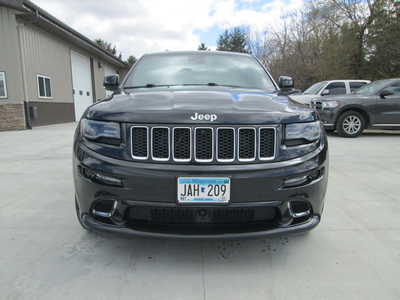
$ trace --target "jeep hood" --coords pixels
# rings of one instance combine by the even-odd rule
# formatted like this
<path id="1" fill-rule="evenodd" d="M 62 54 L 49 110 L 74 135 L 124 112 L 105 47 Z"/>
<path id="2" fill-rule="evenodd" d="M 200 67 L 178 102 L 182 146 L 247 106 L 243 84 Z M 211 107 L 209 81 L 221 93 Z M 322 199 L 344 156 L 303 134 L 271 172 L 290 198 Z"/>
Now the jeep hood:
<path id="1" fill-rule="evenodd" d="M 193 120 L 189 118 L 196 113 L 201 114 L 215 114 L 218 118 L 211 124 L 269 124 L 303 122 L 313 121 L 317 119 L 315 112 L 306 108 L 295 105 L 288 98 L 266 93 L 259 90 L 248 90 L 217 87 L 213 90 L 208 87 L 203 89 L 197 87 L 196 89 L 186 88 L 157 88 L 133 90 L 133 92 L 114 95 L 111 99 L 107 99 L 95 104 L 88 108 L 84 115 L 86 118 L 98 120 L 134 123 L 188 124 L 193 123 L 208 124 L 212 122 L 204 120 Z"/>

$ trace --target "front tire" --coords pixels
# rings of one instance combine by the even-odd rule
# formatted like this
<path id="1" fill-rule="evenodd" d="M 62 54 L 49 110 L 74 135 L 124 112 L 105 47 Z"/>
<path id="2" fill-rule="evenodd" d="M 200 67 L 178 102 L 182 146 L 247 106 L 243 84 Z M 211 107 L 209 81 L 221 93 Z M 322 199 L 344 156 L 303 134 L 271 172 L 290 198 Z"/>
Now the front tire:
<path id="1" fill-rule="evenodd" d="M 331 134 L 333 134 L 335 132 L 335 128 L 326 129 L 325 127 L 325 129 L 326 133 Z"/>
<path id="2" fill-rule="evenodd" d="M 338 134 L 343 137 L 355 138 L 361 135 L 365 127 L 365 120 L 363 116 L 359 113 L 355 111 L 347 111 L 340 115 L 337 122 L 336 129 Z"/>

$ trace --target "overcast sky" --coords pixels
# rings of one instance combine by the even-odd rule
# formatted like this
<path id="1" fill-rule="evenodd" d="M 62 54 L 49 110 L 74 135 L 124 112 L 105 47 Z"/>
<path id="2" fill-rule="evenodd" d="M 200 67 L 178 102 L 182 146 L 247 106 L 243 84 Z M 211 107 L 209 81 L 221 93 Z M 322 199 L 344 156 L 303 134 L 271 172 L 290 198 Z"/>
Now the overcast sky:
<path id="1" fill-rule="evenodd" d="M 101 38 L 113 43 L 122 53 L 124 58 L 130 55 L 140 57 L 143 53 L 170 50 L 196 50 L 200 42 L 205 42 L 207 46 L 215 47 L 217 38 L 224 29 L 236 26 L 249 26 L 261 30 L 267 26 L 278 24 L 282 15 L 301 7 L 303 0 L 115 0 L 111 1 L 97 0 L 32 0 L 39 6 L 81 33 L 92 39 Z"/>

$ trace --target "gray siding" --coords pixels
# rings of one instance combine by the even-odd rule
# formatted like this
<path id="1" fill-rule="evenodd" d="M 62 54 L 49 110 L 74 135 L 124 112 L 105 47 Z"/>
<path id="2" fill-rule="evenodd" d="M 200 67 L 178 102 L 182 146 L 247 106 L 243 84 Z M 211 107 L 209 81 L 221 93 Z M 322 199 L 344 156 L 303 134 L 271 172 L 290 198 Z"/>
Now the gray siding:
<path id="1" fill-rule="evenodd" d="M 22 44 L 27 81 L 27 88 L 30 101 L 57 102 L 64 103 L 73 102 L 71 64 L 71 50 L 78 52 L 85 56 L 93 58 L 93 68 L 96 100 L 105 97 L 105 90 L 103 87 L 104 71 L 106 66 L 115 70 L 115 68 L 108 64 L 91 55 L 85 51 L 69 44 L 53 35 L 52 35 L 33 25 L 25 25 L 21 28 Z M 51 77 L 52 87 L 53 99 L 44 99 L 38 97 L 37 84 L 37 74 L 45 75 Z M 99 61 L 101 61 L 101 68 L 99 68 Z"/>
<path id="2" fill-rule="evenodd" d="M 23 60 L 25 68 L 27 91 L 29 101 L 55 102 L 64 103 L 73 103 L 71 65 L 70 46 L 65 42 L 35 26 L 31 24 L 26 24 L 21 27 L 21 47 L 23 55 Z M 51 77 L 52 99 L 44 99 L 39 97 L 38 92 L 37 75 L 43 75 Z"/>
<path id="3" fill-rule="evenodd" d="M 95 58 L 94 57 L 93 64 L 94 77 L 95 85 L 95 90 L 96 100 L 98 100 L 104 98 L 106 94 L 105 95 L 105 90 L 103 86 L 104 76 L 104 68 L 103 64 L 99 59 Z M 99 68 L 99 62 L 101 62 L 101 68 Z"/>
<path id="4" fill-rule="evenodd" d="M 71 51 L 73 50 L 91 58 L 93 62 L 92 68 L 93 90 L 97 99 L 104 98 L 106 94 L 102 84 L 106 68 L 116 70 L 117 68 L 105 57 L 103 52 L 94 51 L 84 43 L 88 43 L 83 39 L 81 44 L 79 39 L 72 40 L 69 35 L 38 18 L 0 5 L 0 70 L 6 73 L 7 99 L 0 98 L 0 119 L 4 122 L 0 124 L 0 129 L 18 129 L 26 127 L 24 123 L 25 118 L 23 101 L 27 101 L 37 112 L 37 119 L 31 119 L 34 126 L 62 122 L 74 121 L 74 107 L 71 62 Z M 52 98 L 39 98 L 37 76 L 44 75 L 51 78 Z M 120 61 L 115 65 L 121 65 Z"/>
<path id="5" fill-rule="evenodd" d="M 17 24 L 14 10 L 3 7 L 0 7 L 0 44 L 1 42 L 0 51 L 0 71 L 6 72 L 6 78 L 8 97 L 7 99 L 0 98 L 0 104 L 19 104 L 23 102 L 24 96 L 22 86 L 22 75 L 19 51 L 18 52 L 19 46 L 17 28 Z"/>
<path id="6" fill-rule="evenodd" d="M 0 71 L 6 71 L 7 83 L 8 99 L 0 99 L 0 103 L 22 103 L 25 99 L 29 101 L 44 102 L 73 103 L 71 64 L 71 50 L 77 51 L 88 57 L 93 57 L 93 68 L 94 88 L 96 99 L 101 99 L 106 95 L 103 83 L 106 68 L 116 70 L 115 66 L 109 64 L 84 50 L 77 47 L 53 34 L 46 31 L 33 24 L 25 23 L 21 19 L 16 20 L 15 11 L 11 9 L 0 6 L 0 41 L 10 41 L 6 43 L 2 43 L 0 50 Z M 51 78 L 52 98 L 50 99 L 39 97 L 38 92 L 37 75 L 44 75 Z M 25 79 L 26 94 L 25 96 L 24 87 L 23 79 Z M 25 76 L 21 75 L 23 69 Z M 99 62 L 102 64 L 99 69 Z"/>

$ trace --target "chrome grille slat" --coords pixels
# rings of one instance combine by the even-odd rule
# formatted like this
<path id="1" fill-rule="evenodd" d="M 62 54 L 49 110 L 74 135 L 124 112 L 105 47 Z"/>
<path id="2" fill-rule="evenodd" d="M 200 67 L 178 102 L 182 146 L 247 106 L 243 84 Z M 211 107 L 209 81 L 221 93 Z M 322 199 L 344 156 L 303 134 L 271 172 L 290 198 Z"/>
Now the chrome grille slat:
<path id="1" fill-rule="evenodd" d="M 149 136 L 148 132 L 149 130 L 147 126 L 132 126 L 131 129 L 131 150 L 132 158 L 140 160 L 145 160 L 149 158 Z"/>
<path id="2" fill-rule="evenodd" d="M 217 128 L 216 140 L 217 146 L 216 145 L 217 151 L 217 161 L 222 162 L 232 162 L 235 160 L 236 144 L 235 133 L 235 129 L 231 127 L 221 127 Z"/>
<path id="3" fill-rule="evenodd" d="M 261 127 L 259 128 L 258 139 L 258 147 L 259 159 L 262 160 L 271 160 L 275 158 L 276 152 L 276 128 L 274 127 Z"/>
<path id="4" fill-rule="evenodd" d="M 188 163 L 192 162 L 205 163 L 244 163 L 269 161 L 275 159 L 277 150 L 276 146 L 278 143 L 277 126 L 246 126 L 242 127 L 238 126 L 179 126 L 145 124 L 147 125 L 130 125 L 131 155 L 134 160 L 147 160 L 163 162 L 175 162 Z"/>
<path id="5" fill-rule="evenodd" d="M 169 127 L 156 126 L 151 128 L 151 155 L 153 160 L 162 161 L 168 161 L 170 157 L 170 131 Z"/>
<path id="6" fill-rule="evenodd" d="M 214 158 L 214 135 L 213 128 L 209 127 L 196 127 L 194 133 L 194 157 L 196 161 L 201 162 L 212 162 Z"/>
<path id="7" fill-rule="evenodd" d="M 173 160 L 179 162 L 187 162 L 191 161 L 192 149 L 192 138 L 191 131 L 192 131 L 190 127 L 174 127 L 173 130 L 172 145 L 172 150 Z"/>
<path id="8" fill-rule="evenodd" d="M 256 158 L 257 143 L 256 136 L 256 129 L 251 127 L 242 127 L 238 129 L 238 160 L 243 162 L 247 162 L 254 161 Z"/>

